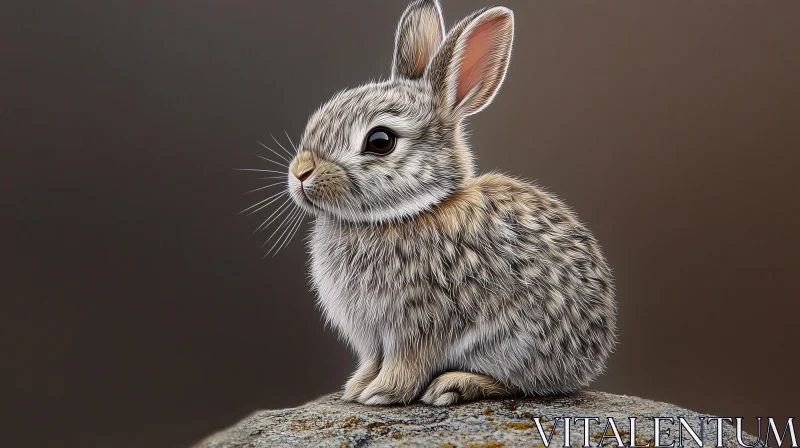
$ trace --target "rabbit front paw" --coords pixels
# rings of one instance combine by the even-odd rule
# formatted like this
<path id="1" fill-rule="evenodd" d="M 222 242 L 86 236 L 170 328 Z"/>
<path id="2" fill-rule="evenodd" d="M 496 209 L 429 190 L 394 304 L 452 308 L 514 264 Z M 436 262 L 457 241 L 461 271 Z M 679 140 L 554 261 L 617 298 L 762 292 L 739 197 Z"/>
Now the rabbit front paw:
<path id="1" fill-rule="evenodd" d="M 461 402 L 474 400 L 480 398 L 500 397 L 509 395 L 508 390 L 496 380 L 488 376 L 467 372 L 447 372 L 433 380 L 421 398 L 424 403 L 435 406 L 449 406 Z"/>
<path id="2" fill-rule="evenodd" d="M 405 390 L 396 388 L 392 389 L 387 385 L 379 385 L 372 387 L 373 382 L 370 386 L 362 392 L 358 399 L 358 401 L 366 405 L 380 405 L 407 404 L 413 401 L 416 397 L 416 390 Z"/>
<path id="3" fill-rule="evenodd" d="M 421 378 L 412 375 L 413 369 L 392 364 L 384 363 L 380 371 L 373 381 L 368 385 L 358 397 L 358 401 L 367 405 L 376 405 L 407 404 L 413 402 L 419 393 L 422 387 Z"/>
<path id="4" fill-rule="evenodd" d="M 360 395 L 375 378 L 378 374 L 380 370 L 380 360 L 376 358 L 372 359 L 368 359 L 360 363 L 359 367 L 345 385 L 344 391 L 341 399 L 345 401 L 357 401 Z"/>

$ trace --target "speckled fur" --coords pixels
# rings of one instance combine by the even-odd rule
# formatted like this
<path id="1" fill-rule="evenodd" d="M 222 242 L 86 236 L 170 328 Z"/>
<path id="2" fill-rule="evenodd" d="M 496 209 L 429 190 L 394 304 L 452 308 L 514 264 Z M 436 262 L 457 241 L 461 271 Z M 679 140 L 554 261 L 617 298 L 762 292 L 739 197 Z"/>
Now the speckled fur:
<path id="1" fill-rule="evenodd" d="M 391 80 L 366 85 L 337 94 L 310 118 L 289 176 L 289 192 L 299 206 L 317 218 L 309 241 L 312 281 L 326 319 L 357 352 L 361 364 L 345 387 L 343 398 L 370 404 L 408 403 L 418 399 L 430 404 L 447 405 L 484 396 L 564 394 L 586 386 L 602 371 L 615 342 L 615 307 L 611 273 L 593 236 L 562 202 L 532 185 L 497 173 L 476 177 L 463 129 L 463 118 L 488 106 L 502 82 L 511 52 L 513 14 L 501 6 L 478 11 L 454 27 L 440 45 L 432 46 L 430 40 L 442 26 L 439 4 L 431 0 L 412 2 L 400 21 Z M 378 125 L 392 129 L 399 137 L 394 151 L 385 157 L 361 152 L 368 131 Z M 477 75 L 459 73 L 473 43 L 491 32 L 487 53 L 479 53 Z M 305 167 L 314 168 L 311 176 L 302 183 L 294 176 Z M 428 68 L 419 76 L 420 57 Z M 413 35 L 428 27 L 422 40 Z"/>

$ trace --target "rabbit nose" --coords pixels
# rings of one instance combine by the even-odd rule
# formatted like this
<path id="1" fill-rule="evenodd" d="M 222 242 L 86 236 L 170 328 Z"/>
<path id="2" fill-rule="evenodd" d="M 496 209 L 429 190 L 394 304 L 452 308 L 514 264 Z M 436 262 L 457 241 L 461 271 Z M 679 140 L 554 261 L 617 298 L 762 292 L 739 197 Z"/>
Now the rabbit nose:
<path id="1" fill-rule="evenodd" d="M 313 172 L 315 168 L 315 163 L 313 159 L 309 153 L 300 153 L 297 157 L 293 166 L 292 167 L 292 172 L 297 179 L 302 182 L 309 178 Z"/>
<path id="2" fill-rule="evenodd" d="M 302 172 L 295 172 L 295 176 L 302 182 L 306 180 L 312 173 L 314 169 L 313 165 L 305 168 Z"/>

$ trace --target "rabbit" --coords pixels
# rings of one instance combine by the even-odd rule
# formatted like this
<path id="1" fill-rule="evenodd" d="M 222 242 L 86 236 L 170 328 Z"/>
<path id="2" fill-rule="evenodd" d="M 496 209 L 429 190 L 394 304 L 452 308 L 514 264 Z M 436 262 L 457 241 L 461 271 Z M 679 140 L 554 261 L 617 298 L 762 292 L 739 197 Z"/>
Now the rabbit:
<path id="1" fill-rule="evenodd" d="M 416 0 L 407 7 L 397 29 L 390 78 L 339 92 L 311 115 L 290 163 L 287 186 L 289 197 L 305 212 L 316 217 L 308 240 L 311 282 L 327 324 L 335 328 L 358 356 L 358 368 L 344 387 L 341 399 L 371 405 L 407 404 L 418 401 L 439 407 L 486 397 L 535 396 L 569 393 L 588 386 L 602 371 L 616 343 L 616 311 L 612 274 L 593 235 L 559 199 L 524 181 L 501 174 L 477 175 L 465 134 L 465 119 L 489 106 L 503 82 L 510 59 L 514 30 L 514 12 L 504 7 L 487 7 L 466 17 L 446 34 L 440 4 L 434 0 Z"/>

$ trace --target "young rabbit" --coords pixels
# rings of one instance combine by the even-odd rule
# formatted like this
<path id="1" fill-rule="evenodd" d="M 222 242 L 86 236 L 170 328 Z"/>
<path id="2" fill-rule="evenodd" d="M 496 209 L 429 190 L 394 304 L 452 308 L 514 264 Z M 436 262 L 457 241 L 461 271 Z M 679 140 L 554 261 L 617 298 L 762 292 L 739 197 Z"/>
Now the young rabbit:
<path id="1" fill-rule="evenodd" d="M 522 181 L 495 173 L 476 177 L 464 129 L 464 119 L 488 106 L 502 83 L 510 59 L 514 22 L 512 10 L 495 6 L 472 13 L 445 35 L 440 6 L 436 0 L 416 0 L 404 12 L 397 31 L 391 78 L 338 93 L 311 116 L 289 168 L 288 187 L 290 196 L 303 210 L 316 216 L 310 245 L 312 281 L 325 317 L 358 353 L 359 367 L 345 386 L 342 398 L 375 406 L 419 400 L 432 405 L 447 405 L 483 397 L 559 394 L 585 387 L 600 373 L 615 344 L 615 306 L 611 274 L 594 237 L 560 200 Z"/>

